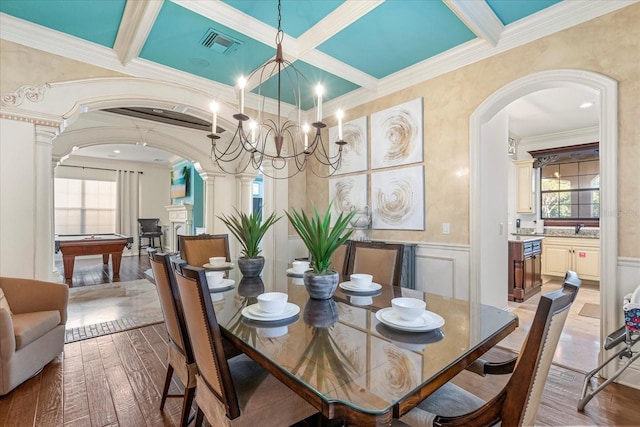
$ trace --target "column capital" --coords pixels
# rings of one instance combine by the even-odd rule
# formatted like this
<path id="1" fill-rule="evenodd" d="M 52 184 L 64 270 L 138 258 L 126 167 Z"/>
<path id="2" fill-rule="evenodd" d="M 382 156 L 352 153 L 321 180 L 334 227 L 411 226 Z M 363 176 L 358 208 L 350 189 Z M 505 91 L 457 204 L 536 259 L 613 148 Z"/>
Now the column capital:
<path id="1" fill-rule="evenodd" d="M 35 124 L 36 142 L 37 144 L 41 144 L 52 145 L 55 138 L 59 132 L 59 128 L 50 126 Z"/>

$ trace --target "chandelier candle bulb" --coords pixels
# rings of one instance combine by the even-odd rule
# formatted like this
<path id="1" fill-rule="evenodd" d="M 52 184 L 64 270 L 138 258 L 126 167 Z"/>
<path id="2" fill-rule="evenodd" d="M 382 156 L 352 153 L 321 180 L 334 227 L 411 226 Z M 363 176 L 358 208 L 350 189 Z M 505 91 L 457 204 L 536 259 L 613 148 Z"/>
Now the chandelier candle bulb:
<path id="1" fill-rule="evenodd" d="M 304 138 L 304 149 L 307 150 L 308 148 L 308 133 L 310 129 L 309 125 L 306 122 L 303 126 Z"/>
<path id="2" fill-rule="evenodd" d="M 338 139 L 341 140 L 343 139 L 342 122 L 343 114 L 342 110 L 338 110 L 336 114 L 338 119 Z"/>
<path id="3" fill-rule="evenodd" d="M 319 84 L 316 88 L 316 92 L 318 97 L 317 106 L 317 112 L 316 121 L 321 123 L 322 119 L 322 103 L 323 87 Z"/>
<path id="4" fill-rule="evenodd" d="M 238 81 L 238 85 L 240 90 L 240 106 L 239 104 L 240 110 L 240 114 L 244 114 L 244 89 L 246 84 L 246 80 L 242 75 Z"/>

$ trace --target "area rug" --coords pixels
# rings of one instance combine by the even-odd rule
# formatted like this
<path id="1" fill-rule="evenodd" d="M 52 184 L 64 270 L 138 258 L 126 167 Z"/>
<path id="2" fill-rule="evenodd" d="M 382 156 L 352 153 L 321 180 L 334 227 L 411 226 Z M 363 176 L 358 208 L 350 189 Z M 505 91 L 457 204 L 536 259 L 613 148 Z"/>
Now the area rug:
<path id="1" fill-rule="evenodd" d="M 145 279 L 139 280 L 81 287 L 69 289 L 68 318 L 66 325 L 66 333 L 65 342 L 68 343 L 163 322 L 163 318 L 158 297 L 154 284 Z"/>
<path id="2" fill-rule="evenodd" d="M 594 318 L 599 319 L 600 319 L 601 308 L 599 304 L 587 303 L 586 302 L 578 314 L 581 316 Z"/>

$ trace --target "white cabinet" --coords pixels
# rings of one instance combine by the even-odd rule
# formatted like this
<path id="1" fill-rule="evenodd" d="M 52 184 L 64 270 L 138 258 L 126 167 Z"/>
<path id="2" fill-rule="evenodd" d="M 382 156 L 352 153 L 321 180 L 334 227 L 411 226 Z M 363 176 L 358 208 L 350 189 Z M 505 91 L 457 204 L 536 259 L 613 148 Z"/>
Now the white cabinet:
<path id="1" fill-rule="evenodd" d="M 553 237 L 546 237 L 543 242 L 542 263 L 542 271 L 543 275 L 564 277 L 567 270 L 572 270 L 576 272 L 581 279 L 600 281 L 600 256 L 599 239 L 575 238 Z"/>
<path id="2" fill-rule="evenodd" d="M 516 213 L 534 213 L 535 188 L 534 183 L 533 165 L 534 159 L 527 159 L 514 162 L 516 169 Z"/>

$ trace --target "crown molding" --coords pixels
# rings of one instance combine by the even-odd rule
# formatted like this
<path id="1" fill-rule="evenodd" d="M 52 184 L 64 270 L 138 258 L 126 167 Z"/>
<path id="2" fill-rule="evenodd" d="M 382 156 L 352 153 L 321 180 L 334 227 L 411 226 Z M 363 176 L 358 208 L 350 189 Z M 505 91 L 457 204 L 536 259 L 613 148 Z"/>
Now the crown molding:
<path id="1" fill-rule="evenodd" d="M 444 0 L 445 4 L 449 7 L 452 12 L 458 16 L 478 37 L 487 41 L 493 46 L 496 46 L 505 27 L 486 2 L 480 1 L 450 0 Z"/>
<path id="2" fill-rule="evenodd" d="M 519 142 L 519 148 L 525 148 L 529 150 L 537 148 L 538 145 L 545 145 L 549 143 L 556 143 L 559 141 L 566 141 L 571 140 L 573 141 L 594 142 L 598 141 L 600 128 L 597 125 L 592 127 L 588 127 L 566 131 L 563 131 L 523 138 Z"/>
<path id="3" fill-rule="evenodd" d="M 41 126 L 54 127 L 59 129 L 63 122 L 62 118 L 54 115 L 24 110 L 19 108 L 2 106 L 4 107 L 0 107 L 0 119 L 26 122 Z"/>
<path id="4" fill-rule="evenodd" d="M 127 65 L 132 59 L 138 56 L 154 24 L 161 9 L 163 3 L 158 1 L 153 1 L 145 2 L 140 1 L 136 2 L 127 2 L 115 42 L 113 48 L 123 65 Z"/>

